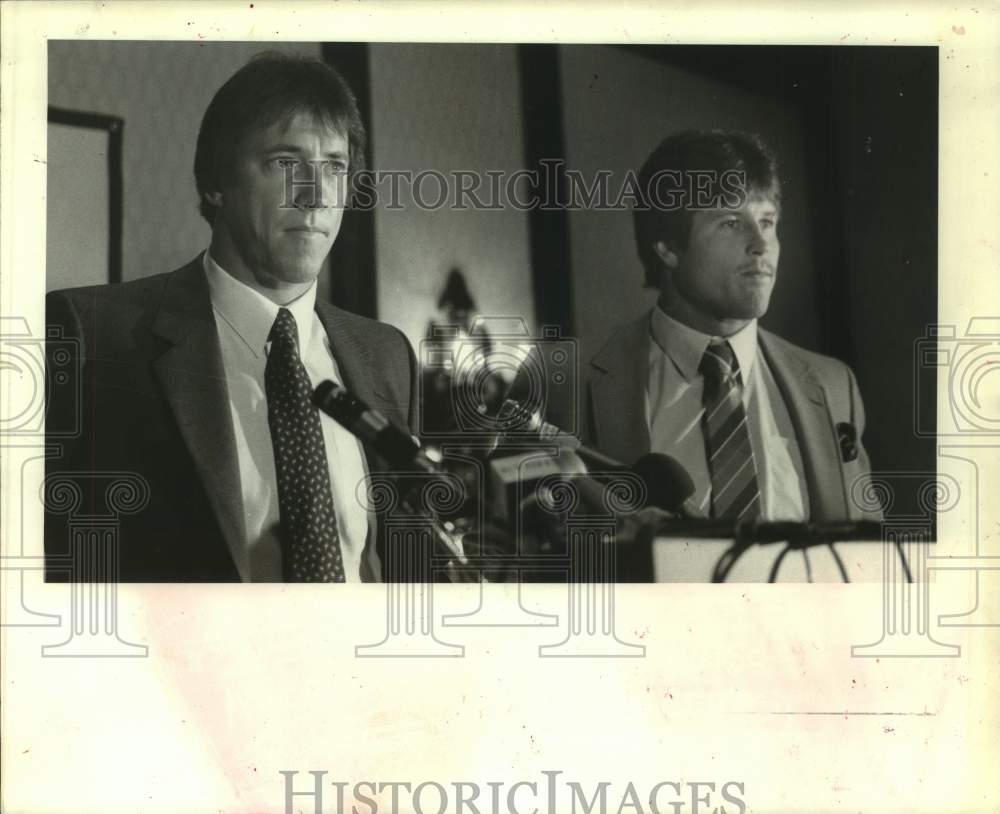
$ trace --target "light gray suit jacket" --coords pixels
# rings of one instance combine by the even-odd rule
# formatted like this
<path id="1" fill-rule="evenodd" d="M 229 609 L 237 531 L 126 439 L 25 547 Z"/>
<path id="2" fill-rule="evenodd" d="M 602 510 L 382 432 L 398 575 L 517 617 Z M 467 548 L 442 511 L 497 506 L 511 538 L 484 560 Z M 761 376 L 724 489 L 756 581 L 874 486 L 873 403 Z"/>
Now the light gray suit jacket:
<path id="1" fill-rule="evenodd" d="M 758 329 L 758 343 L 771 369 L 792 420 L 802 456 L 807 487 L 810 520 L 818 522 L 870 519 L 880 519 L 880 515 L 862 510 L 850 496 L 855 480 L 871 471 L 868 456 L 861 441 L 865 423 L 864 408 L 855 378 L 847 364 L 803 349 L 763 329 Z M 559 427 L 573 427 L 584 443 L 628 465 L 651 450 L 645 409 L 650 341 L 648 313 L 616 330 L 597 354 L 580 364 L 578 386 L 546 399 L 543 407 L 547 420 Z M 516 398 L 520 389 L 516 382 L 510 393 Z M 575 404 L 566 395 L 575 391 Z"/>

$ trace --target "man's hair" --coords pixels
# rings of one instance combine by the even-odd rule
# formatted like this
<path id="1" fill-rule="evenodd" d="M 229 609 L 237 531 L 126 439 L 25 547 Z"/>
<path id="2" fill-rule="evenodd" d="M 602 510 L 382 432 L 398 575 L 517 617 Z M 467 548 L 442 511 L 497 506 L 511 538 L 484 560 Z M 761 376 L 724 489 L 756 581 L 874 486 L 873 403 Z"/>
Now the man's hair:
<path id="1" fill-rule="evenodd" d="M 645 286 L 659 288 L 664 264 L 653 247 L 657 241 L 663 241 L 671 250 L 679 253 L 687 248 L 692 220 L 690 193 L 692 180 L 702 173 L 711 173 L 716 180 L 704 190 L 717 203 L 733 198 L 732 190 L 737 187 L 743 200 L 760 194 L 780 206 L 780 184 L 774 155 L 756 135 L 717 130 L 707 131 L 685 130 L 668 135 L 643 163 L 638 175 L 640 203 L 633 209 L 633 224 L 639 256 L 645 270 Z M 728 172 L 728 182 L 722 180 Z"/>
<path id="2" fill-rule="evenodd" d="M 349 181 L 364 165 L 365 131 L 353 92 L 335 68 L 322 60 L 273 52 L 264 52 L 256 56 L 234 74 L 215 94 L 204 115 L 198 137 L 194 165 L 200 212 L 210 225 L 214 224 L 215 207 L 205 199 L 206 193 L 220 190 L 246 138 L 279 122 L 287 122 L 300 113 L 309 114 L 332 129 L 343 133 L 348 139 Z"/>

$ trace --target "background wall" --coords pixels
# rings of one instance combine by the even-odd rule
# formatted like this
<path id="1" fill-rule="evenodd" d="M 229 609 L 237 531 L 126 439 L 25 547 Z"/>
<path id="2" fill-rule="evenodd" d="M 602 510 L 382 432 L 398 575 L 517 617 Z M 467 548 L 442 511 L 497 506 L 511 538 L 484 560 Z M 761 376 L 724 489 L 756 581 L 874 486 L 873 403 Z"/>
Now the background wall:
<path id="1" fill-rule="evenodd" d="M 828 351 L 850 362 L 865 397 L 869 430 L 866 440 L 876 467 L 890 471 L 935 472 L 936 438 L 914 436 L 914 417 L 917 406 L 933 427 L 936 414 L 936 370 L 918 369 L 915 341 L 927 335 L 927 326 L 938 321 L 938 53 L 936 48 L 874 48 L 833 49 L 831 108 L 835 111 L 829 159 L 833 172 L 826 206 L 834 232 L 826 242 L 829 274 L 835 285 L 827 289 L 828 310 L 837 316 L 844 329 L 829 336 Z M 898 509 L 917 507 L 912 495 L 909 504 L 902 500 Z"/>
<path id="2" fill-rule="evenodd" d="M 370 46 L 373 166 L 377 170 L 435 170 L 439 172 L 500 170 L 509 173 L 525 166 L 516 45 L 420 45 L 376 43 Z M 415 345 L 423 337 L 450 268 L 459 266 L 480 312 L 489 315 L 522 315 L 534 331 L 534 313 L 527 213 L 507 208 L 491 211 L 456 211 L 449 207 L 430 211 L 418 209 L 404 186 L 400 211 L 376 210 L 375 225 L 379 317 L 400 327 Z M 422 189 L 422 197 L 433 200 L 438 194 L 437 183 L 429 179 Z"/>
<path id="3" fill-rule="evenodd" d="M 112 267 L 111 186 L 108 168 L 109 154 L 113 155 L 109 130 L 92 127 L 72 126 L 50 122 L 47 131 L 48 146 L 47 175 L 47 227 L 50 233 L 60 235 L 60 240 L 47 241 L 46 264 L 46 290 L 108 282 Z"/>

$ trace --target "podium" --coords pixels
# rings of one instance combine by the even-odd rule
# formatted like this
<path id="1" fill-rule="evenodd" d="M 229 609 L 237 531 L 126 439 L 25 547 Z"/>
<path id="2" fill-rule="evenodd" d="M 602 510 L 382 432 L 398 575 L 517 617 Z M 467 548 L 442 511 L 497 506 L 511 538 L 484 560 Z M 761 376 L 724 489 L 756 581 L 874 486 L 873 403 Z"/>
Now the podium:
<path id="1" fill-rule="evenodd" d="M 652 542 L 652 582 L 703 583 L 717 581 L 739 583 L 827 583 L 850 582 L 876 583 L 881 581 L 887 563 L 894 564 L 899 555 L 897 551 L 886 551 L 880 539 L 838 541 L 802 548 L 780 541 L 751 545 L 741 552 L 724 579 L 714 579 L 716 567 L 733 550 L 734 541 L 728 538 L 670 537 L 660 536 Z"/>

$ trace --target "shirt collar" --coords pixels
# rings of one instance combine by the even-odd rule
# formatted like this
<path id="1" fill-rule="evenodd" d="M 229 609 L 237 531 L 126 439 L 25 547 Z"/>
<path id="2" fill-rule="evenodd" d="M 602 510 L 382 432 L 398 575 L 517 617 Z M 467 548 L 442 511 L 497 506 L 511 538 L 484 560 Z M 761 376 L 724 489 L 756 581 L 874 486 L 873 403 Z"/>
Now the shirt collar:
<path id="1" fill-rule="evenodd" d="M 708 344 L 714 339 L 726 339 L 730 344 L 738 361 L 743 385 L 747 384 L 755 361 L 757 345 L 757 320 L 752 320 L 738 332 L 728 337 L 715 337 L 696 330 L 667 315 L 660 307 L 656 306 L 652 310 L 650 324 L 654 353 L 657 348 L 670 359 L 687 382 L 699 375 L 698 370 Z"/>
<path id="2" fill-rule="evenodd" d="M 271 328 L 277 316 L 280 306 L 226 272 L 211 256 L 207 249 L 203 256 L 203 263 L 209 287 L 211 301 L 214 308 L 233 329 L 255 356 L 264 356 Z M 308 338 L 316 296 L 316 281 L 299 297 L 285 306 L 294 316 L 299 334 L 299 348 L 300 354 Z"/>

